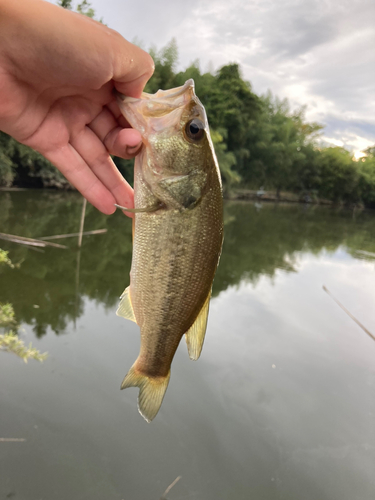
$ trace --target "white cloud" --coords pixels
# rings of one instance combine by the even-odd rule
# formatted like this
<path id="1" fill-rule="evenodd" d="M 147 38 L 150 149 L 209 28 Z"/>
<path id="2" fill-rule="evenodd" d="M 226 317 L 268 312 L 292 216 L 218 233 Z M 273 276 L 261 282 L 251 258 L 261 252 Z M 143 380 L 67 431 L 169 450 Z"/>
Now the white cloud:
<path id="1" fill-rule="evenodd" d="M 174 36 L 177 40 L 180 54 L 179 67 L 184 68 L 192 61 L 199 59 L 203 69 L 211 63 L 215 69 L 229 62 L 238 62 L 242 66 L 244 78 L 250 80 L 256 93 L 264 93 L 269 89 L 281 98 L 287 97 L 293 106 L 307 105 L 307 119 L 318 121 L 327 126 L 326 135 L 354 149 L 375 142 L 375 27 L 375 2 L 371 0 L 343 0 L 339 2 L 332 0 L 253 0 L 246 2 L 242 0 L 207 0 L 203 2 L 191 3 L 180 0 L 168 0 L 133 2 L 126 0 L 92 0 L 93 6 L 106 23 L 130 40 L 136 37 L 144 42 L 146 49 L 153 44 L 161 48 Z"/>

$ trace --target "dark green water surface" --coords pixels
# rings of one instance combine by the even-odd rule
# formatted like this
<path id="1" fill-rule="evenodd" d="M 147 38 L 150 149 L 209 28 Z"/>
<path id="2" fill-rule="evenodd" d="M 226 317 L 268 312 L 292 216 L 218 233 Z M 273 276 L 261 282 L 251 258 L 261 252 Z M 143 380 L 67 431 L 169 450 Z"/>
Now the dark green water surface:
<path id="1" fill-rule="evenodd" d="M 40 251 L 0 240 L 0 244 L 18 268 L 0 267 L 0 302 L 13 304 L 22 339 L 49 353 L 47 361 L 25 363 L 13 354 L 0 352 L 0 500 L 157 500 L 177 476 L 182 477 L 167 495 L 168 499 L 230 500 L 373 500 L 375 496 L 375 343 L 322 289 L 323 284 L 374 334 L 375 330 L 375 259 L 368 253 L 375 253 L 375 212 L 356 213 L 311 206 L 231 203 L 225 206 L 225 243 L 214 286 L 205 345 L 199 362 L 190 362 L 184 340 L 175 356 L 169 388 L 159 414 L 150 425 L 137 413 L 137 389 L 120 390 L 121 381 L 137 356 L 139 348 L 138 326 L 115 315 L 119 296 L 128 284 L 131 259 L 131 222 L 121 212 L 108 217 L 88 206 L 84 230 L 107 228 L 107 234 L 85 237 L 79 254 L 76 239 L 58 240 L 70 248 L 66 250 L 51 248 Z M 34 238 L 78 231 L 82 200 L 76 193 L 0 192 L 0 231 Z M 24 441 L 7 441 L 15 437 Z"/>

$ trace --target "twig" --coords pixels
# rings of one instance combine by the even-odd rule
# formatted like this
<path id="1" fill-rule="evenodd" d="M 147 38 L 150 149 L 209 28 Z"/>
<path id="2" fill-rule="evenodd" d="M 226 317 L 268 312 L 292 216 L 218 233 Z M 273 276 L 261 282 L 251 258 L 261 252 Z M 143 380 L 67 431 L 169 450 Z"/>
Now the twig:
<path id="1" fill-rule="evenodd" d="M 166 496 L 169 492 L 181 478 L 183 476 L 178 476 L 167 488 L 161 497 L 160 500 L 166 500 Z"/>
<path id="2" fill-rule="evenodd" d="M 86 208 L 87 201 L 85 197 L 83 200 L 83 203 L 81 217 L 80 226 L 78 242 L 78 248 L 80 248 L 82 243 L 82 238 L 84 223 Z"/>
<path id="3" fill-rule="evenodd" d="M 31 246 L 30 244 L 29 249 L 39 253 L 46 253 L 44 252 L 46 251 L 41 248 L 33 246 Z"/>
<path id="4" fill-rule="evenodd" d="M 356 253 L 370 257 L 375 258 L 375 253 L 362 250 L 356 250 Z"/>
<path id="5" fill-rule="evenodd" d="M 81 249 L 78 249 L 77 252 L 76 268 L 75 281 L 75 307 L 74 326 L 74 330 L 76 330 L 76 322 L 78 314 L 78 310 L 79 292 L 79 287 L 80 269 Z"/>
<path id="6" fill-rule="evenodd" d="M 41 240 L 49 240 L 66 238 L 79 236 L 81 233 L 70 233 L 68 234 L 64 234 L 49 236 L 38 238 Z M 99 229 L 97 230 L 81 232 L 83 236 L 90 235 L 103 234 L 107 232 L 107 229 Z"/>
<path id="7" fill-rule="evenodd" d="M 27 440 L 24 438 L 0 438 L 0 442 L 24 442 Z"/>
<path id="8" fill-rule="evenodd" d="M 364 331 L 366 333 L 374 340 L 375 340 L 375 336 L 358 320 L 337 300 L 327 288 L 323 285 L 323 290 L 329 295 L 330 295 L 333 300 L 354 320 Z"/>
<path id="9" fill-rule="evenodd" d="M 69 247 L 62 245 L 45 241 L 14 235 L 4 233 L 0 233 L 0 239 L 26 245 L 40 247 L 44 247 L 48 246 L 57 248 L 66 249 Z"/>

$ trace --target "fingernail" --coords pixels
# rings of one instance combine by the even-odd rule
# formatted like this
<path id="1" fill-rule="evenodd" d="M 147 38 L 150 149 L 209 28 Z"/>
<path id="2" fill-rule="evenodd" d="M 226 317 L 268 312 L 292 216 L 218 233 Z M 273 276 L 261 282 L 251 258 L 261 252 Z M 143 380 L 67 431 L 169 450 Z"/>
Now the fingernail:
<path id="1" fill-rule="evenodd" d="M 142 143 L 139 144 L 135 146 L 131 147 L 128 146 L 126 149 L 126 154 L 130 156 L 134 156 L 141 148 L 142 147 Z"/>

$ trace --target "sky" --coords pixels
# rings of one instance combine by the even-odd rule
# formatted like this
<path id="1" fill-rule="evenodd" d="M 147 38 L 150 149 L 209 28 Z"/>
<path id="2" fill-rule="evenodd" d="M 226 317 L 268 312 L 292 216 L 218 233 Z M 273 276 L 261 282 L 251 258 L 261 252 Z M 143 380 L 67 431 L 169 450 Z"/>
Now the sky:
<path id="1" fill-rule="evenodd" d="M 323 139 L 327 145 L 343 146 L 353 151 L 358 158 L 360 151 L 375 143 L 375 0 L 210 0 L 190 2 L 183 0 L 91 0 L 92 6 L 107 25 L 119 32 L 131 42 L 136 38 L 142 42 L 145 49 L 153 45 L 160 49 L 172 39 L 176 39 L 179 51 L 178 70 L 184 69 L 192 62 L 199 59 L 201 70 L 215 70 L 228 63 L 238 62 L 241 66 L 243 78 L 250 81 L 254 92 L 262 95 L 269 90 L 280 98 L 288 98 L 293 109 L 305 105 L 307 121 L 316 121 L 324 125 Z"/>

